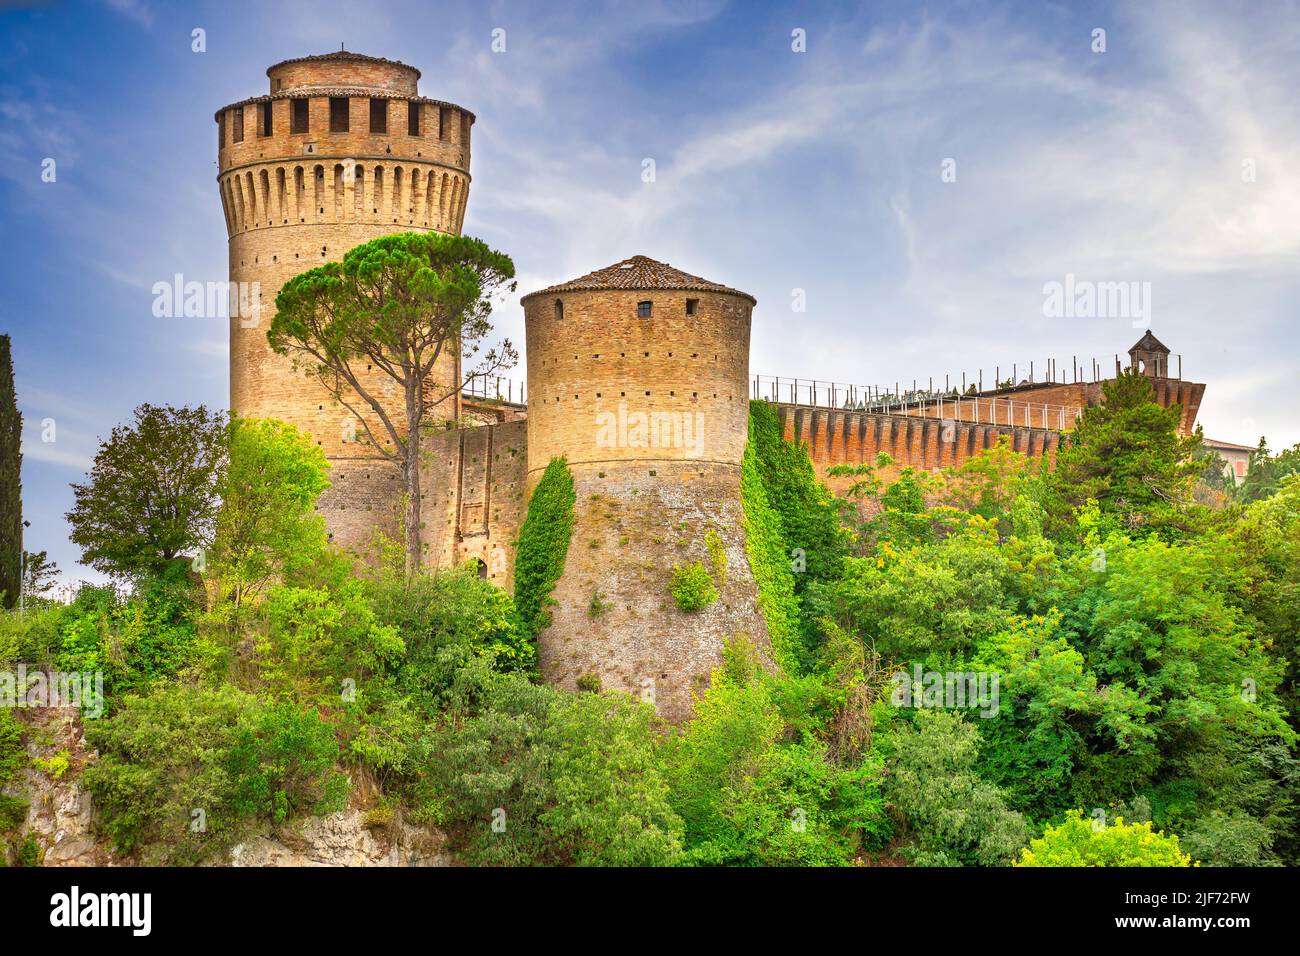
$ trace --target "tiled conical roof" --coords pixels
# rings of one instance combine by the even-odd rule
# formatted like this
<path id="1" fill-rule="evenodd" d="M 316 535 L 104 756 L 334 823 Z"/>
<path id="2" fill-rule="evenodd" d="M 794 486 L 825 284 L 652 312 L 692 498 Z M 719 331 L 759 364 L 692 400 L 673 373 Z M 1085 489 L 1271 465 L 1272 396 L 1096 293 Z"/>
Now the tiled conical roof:
<path id="1" fill-rule="evenodd" d="M 756 306 L 756 299 L 748 293 L 686 273 L 649 257 L 638 255 L 574 279 L 527 294 L 520 301 L 526 301 L 535 296 L 577 291 L 622 290 L 638 290 L 707 291 L 731 294 L 745 298 Z"/>
<path id="2" fill-rule="evenodd" d="M 286 65 L 304 62 L 339 61 L 346 61 L 385 64 L 412 70 L 418 79 L 421 74 L 419 70 L 399 61 L 385 58 L 372 56 L 351 51 L 340 50 L 320 54 L 295 57 L 278 62 L 267 69 L 268 76 L 275 70 Z"/>

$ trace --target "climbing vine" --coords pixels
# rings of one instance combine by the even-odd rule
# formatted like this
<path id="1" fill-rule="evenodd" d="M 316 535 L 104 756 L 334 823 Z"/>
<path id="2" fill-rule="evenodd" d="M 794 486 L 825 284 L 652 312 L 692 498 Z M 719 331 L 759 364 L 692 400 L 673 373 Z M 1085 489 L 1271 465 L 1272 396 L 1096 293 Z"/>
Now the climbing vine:
<path id="1" fill-rule="evenodd" d="M 521 626 L 526 634 L 535 637 L 551 620 L 549 606 L 554 602 L 550 595 L 563 572 L 572 530 L 576 497 L 573 479 L 564 457 L 551 460 L 529 501 L 527 513 L 518 541 L 515 571 L 515 603 Z"/>
<path id="2" fill-rule="evenodd" d="M 795 580 L 780 517 L 770 503 L 765 489 L 755 434 L 756 416 L 750 415 L 749 438 L 742 462 L 741 495 L 748 557 L 758 590 L 759 605 L 766 622 L 776 663 L 788 671 L 798 671 L 806 667 L 808 655 L 800 633 L 800 601 L 795 592 Z"/>

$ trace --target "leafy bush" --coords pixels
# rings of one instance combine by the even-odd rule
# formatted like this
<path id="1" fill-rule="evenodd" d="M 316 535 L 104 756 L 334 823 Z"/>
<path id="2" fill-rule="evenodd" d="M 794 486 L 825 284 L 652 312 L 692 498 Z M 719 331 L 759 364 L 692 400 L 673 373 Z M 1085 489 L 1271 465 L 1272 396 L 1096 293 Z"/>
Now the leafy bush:
<path id="1" fill-rule="evenodd" d="M 894 751 L 884 793 L 916 837 L 911 856 L 918 865 L 975 865 L 992 866 L 1008 864 L 1027 841 L 1028 829 L 1022 815 L 1007 808 L 997 788 L 979 779 L 974 770 L 978 744 L 978 730 L 955 713 L 939 710 L 918 709 L 915 730 L 900 725 L 892 740 Z"/>
<path id="2" fill-rule="evenodd" d="M 805 718 L 788 723 L 781 706 L 798 695 L 787 678 L 769 675 L 759 666 L 750 646 L 732 643 L 725 666 L 714 670 L 709 691 L 697 701 L 696 716 L 670 745 L 668 768 L 671 804 L 685 823 L 684 838 L 689 862 L 712 865 L 844 865 L 861 849 L 882 844 L 890 830 L 879 790 L 879 766 L 871 761 L 842 764 L 830 758 L 827 744 Z"/>
<path id="3" fill-rule="evenodd" d="M 298 812 L 327 813 L 345 808 L 348 789 L 347 777 L 334 769 L 339 747 L 333 730 L 314 709 L 283 703 L 265 709 L 243 725 L 232 746 L 228 764 L 234 783 L 232 802 L 236 812 L 280 824 Z"/>
<path id="4" fill-rule="evenodd" d="M 674 566 L 670 588 L 672 596 L 680 609 L 687 612 L 695 612 L 715 602 L 719 596 L 718 591 L 707 569 L 698 561 L 686 566 Z"/>
<path id="5" fill-rule="evenodd" d="M 119 853 L 138 853 L 145 864 L 193 865 L 236 840 L 241 822 L 234 806 L 235 783 L 228 760 L 244 724 L 258 708 L 256 699 L 229 686 L 213 691 L 178 685 L 158 689 L 148 697 L 128 695 L 117 715 L 85 724 L 86 740 L 100 751 L 100 758 L 85 769 L 84 780 L 100 811 L 101 827 Z M 194 811 L 201 811 L 205 829 L 193 829 Z"/>
<path id="6" fill-rule="evenodd" d="M 1061 824 L 1048 827 L 1041 838 L 1032 840 L 1015 865 L 1030 867 L 1070 867 L 1093 866 L 1118 867 L 1185 867 L 1191 865 L 1191 856 L 1180 851 L 1178 837 L 1154 831 L 1150 822 L 1125 824 L 1121 818 L 1096 828 L 1091 820 L 1085 820 L 1079 810 L 1071 810 Z"/>
<path id="7" fill-rule="evenodd" d="M 117 715 L 85 724 L 87 740 L 101 753 L 86 769 L 84 779 L 101 813 L 101 826 L 119 853 L 136 853 L 145 864 L 194 865 L 230 845 L 258 818 L 281 822 L 291 813 L 302 810 L 323 811 L 339 806 L 347 782 L 332 770 L 338 750 L 331 728 L 313 711 L 286 704 L 267 707 L 252 696 L 227 685 L 214 691 L 184 685 L 160 686 L 148 697 L 128 695 Z"/>
<path id="8" fill-rule="evenodd" d="M 458 671 L 446 716 L 423 742 L 429 774 L 414 787 L 420 817 L 448 826 L 456 836 L 463 857 L 471 863 L 493 865 L 581 864 L 586 865 L 660 865 L 678 858 L 680 823 L 669 807 L 657 755 L 663 743 L 650 708 L 621 694 L 569 694 L 531 684 L 521 676 L 493 674 L 483 660 L 474 660 Z"/>

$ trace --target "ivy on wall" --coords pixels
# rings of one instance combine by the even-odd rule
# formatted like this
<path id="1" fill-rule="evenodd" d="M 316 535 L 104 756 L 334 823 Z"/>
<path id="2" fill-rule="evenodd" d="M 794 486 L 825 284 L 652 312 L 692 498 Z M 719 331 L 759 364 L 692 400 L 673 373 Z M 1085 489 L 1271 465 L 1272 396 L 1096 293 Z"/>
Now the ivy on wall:
<path id="1" fill-rule="evenodd" d="M 777 512 L 788 548 L 802 551 L 805 569 L 795 576 L 795 593 L 801 595 L 812 582 L 839 580 L 846 548 L 832 495 L 818 480 L 806 447 L 786 440 L 775 408 L 766 401 L 757 400 L 750 403 L 750 443 L 755 447 L 757 463 L 770 506 Z"/>
<path id="2" fill-rule="evenodd" d="M 755 403 L 751 403 L 749 438 L 742 462 L 741 492 L 747 551 L 752 572 L 757 586 L 759 605 L 767 625 L 775 662 L 790 673 L 806 668 L 808 655 L 800 630 L 800 601 L 795 592 L 795 578 L 780 516 L 770 503 L 764 481 L 755 434 L 759 421 L 753 410 Z"/>
<path id="3" fill-rule="evenodd" d="M 533 638 L 550 623 L 551 594 L 563 572 L 573 526 L 576 497 L 572 475 L 563 457 L 551 460 L 529 501 L 527 513 L 518 541 L 515 570 L 515 602 L 522 629 Z"/>

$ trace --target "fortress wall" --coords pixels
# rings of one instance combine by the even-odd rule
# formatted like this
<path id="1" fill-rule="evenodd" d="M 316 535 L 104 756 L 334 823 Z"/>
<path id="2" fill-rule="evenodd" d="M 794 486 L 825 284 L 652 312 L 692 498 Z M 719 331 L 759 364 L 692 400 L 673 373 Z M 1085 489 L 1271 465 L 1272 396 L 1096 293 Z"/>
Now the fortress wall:
<path id="1" fill-rule="evenodd" d="M 705 689 L 726 641 L 738 634 L 748 635 L 763 656 L 770 656 L 770 645 L 746 551 L 738 466 L 703 463 L 689 467 L 674 463 L 657 469 L 654 476 L 636 463 L 573 467 L 577 499 L 573 534 L 563 575 L 554 592 L 553 623 L 538 636 L 539 667 L 546 682 L 572 690 L 582 674 L 597 675 L 603 687 L 652 697 L 658 713 L 670 721 L 683 721 L 691 715 L 693 694 Z M 704 536 L 712 528 L 724 542 L 728 570 L 717 602 L 695 613 L 679 610 L 669 590 L 674 565 L 699 561 L 711 567 Z M 593 615 L 593 597 L 604 603 L 604 609 Z"/>
<path id="2" fill-rule="evenodd" d="M 817 477 L 837 494 L 843 494 L 855 479 L 828 475 L 829 469 L 838 464 L 871 464 L 881 451 L 894 458 L 894 464 L 878 472 L 885 479 L 895 478 L 905 466 L 930 471 L 959 465 L 996 445 L 1002 435 L 1010 436 L 1012 449 L 1033 459 L 1046 458 L 1053 467 L 1062 435 L 1051 429 L 1023 428 L 854 411 L 834 410 L 779 404 L 777 410 L 786 440 L 806 443 Z"/>
<path id="3" fill-rule="evenodd" d="M 962 397 L 961 401 L 945 401 L 941 415 L 937 407 L 904 409 L 896 413 L 913 417 L 939 418 L 972 422 L 976 421 L 1015 425 L 1021 427 L 1058 429 L 1062 427 L 1068 430 L 1074 424 L 1067 411 L 1063 419 L 1058 408 L 1084 408 L 1100 404 L 1103 398 L 1102 382 L 1074 383 L 1051 383 L 983 393 L 976 397 Z M 1179 403 L 1184 411 L 1179 427 L 1183 435 L 1193 432 L 1205 385 L 1176 379 L 1152 378 L 1156 402 L 1166 408 Z"/>
<path id="4" fill-rule="evenodd" d="M 516 539 L 526 511 L 525 490 L 527 454 L 527 424 L 523 419 L 462 429 L 431 428 L 422 441 L 423 463 L 421 471 L 424 562 L 428 567 L 444 567 L 475 559 L 484 562 L 486 578 L 505 590 L 512 591 Z"/>

